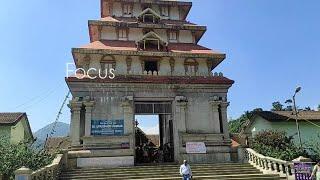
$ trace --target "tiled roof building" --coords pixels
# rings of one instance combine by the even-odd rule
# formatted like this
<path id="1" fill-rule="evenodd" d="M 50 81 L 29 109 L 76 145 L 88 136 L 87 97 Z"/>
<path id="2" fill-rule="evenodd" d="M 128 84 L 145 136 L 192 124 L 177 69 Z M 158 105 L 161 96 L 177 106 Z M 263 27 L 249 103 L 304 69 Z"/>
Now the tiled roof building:
<path id="1" fill-rule="evenodd" d="M 4 138 L 9 139 L 11 143 L 28 142 L 32 142 L 35 140 L 34 139 L 30 126 L 26 113 L 18 112 L 6 112 L 4 113 L 0 113 L 0 138 Z"/>
<path id="2" fill-rule="evenodd" d="M 297 117 L 294 112 L 290 111 L 256 111 L 253 116 L 244 126 L 241 134 L 245 134 L 249 139 L 255 136 L 256 134 L 265 130 L 273 130 L 277 131 L 286 132 L 287 136 L 293 136 L 295 141 L 298 142 L 298 136 L 296 120 L 297 118 L 300 131 L 301 137 L 303 143 L 311 143 L 320 142 L 320 111 L 299 111 Z"/>

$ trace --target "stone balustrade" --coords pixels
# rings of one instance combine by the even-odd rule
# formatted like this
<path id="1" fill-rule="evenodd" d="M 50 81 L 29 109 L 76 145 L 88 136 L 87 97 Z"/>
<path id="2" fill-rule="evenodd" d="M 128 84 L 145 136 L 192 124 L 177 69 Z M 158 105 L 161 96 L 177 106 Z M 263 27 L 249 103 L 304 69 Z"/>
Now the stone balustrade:
<path id="1" fill-rule="evenodd" d="M 245 152 L 247 159 L 248 157 L 248 162 L 258 169 L 262 171 L 265 174 L 277 174 L 281 176 L 279 177 L 287 177 L 287 179 L 294 179 L 293 170 L 293 162 L 289 161 L 286 161 L 270 157 L 264 156 L 256 152 L 252 149 L 248 148 L 246 148 Z"/>
<path id="2" fill-rule="evenodd" d="M 51 180 L 55 180 L 59 178 L 59 176 L 64 164 L 64 154 L 58 154 L 51 164 L 48 165 L 35 171 L 30 170 L 29 168 L 23 167 L 15 171 L 15 178 L 16 180 L 20 179 L 29 180 L 44 180 L 42 179 Z"/>

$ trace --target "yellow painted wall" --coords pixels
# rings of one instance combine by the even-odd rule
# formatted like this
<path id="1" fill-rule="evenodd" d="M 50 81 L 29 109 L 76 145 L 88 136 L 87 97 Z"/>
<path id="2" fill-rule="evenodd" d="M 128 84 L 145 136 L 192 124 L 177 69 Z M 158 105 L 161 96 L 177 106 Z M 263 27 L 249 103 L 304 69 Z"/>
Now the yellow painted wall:
<path id="1" fill-rule="evenodd" d="M 24 136 L 25 132 L 24 130 L 23 121 L 25 121 L 24 119 L 20 121 L 16 124 L 17 125 L 11 127 L 11 143 L 17 143 L 23 140 L 24 140 Z"/>
<path id="2" fill-rule="evenodd" d="M 260 132 L 264 130 L 271 130 L 284 131 L 286 132 L 288 136 L 290 136 L 294 135 L 294 140 L 297 144 L 298 140 L 298 136 L 294 134 L 298 133 L 297 132 L 296 125 L 295 121 L 287 121 L 271 122 L 264 119 L 258 116 L 256 118 L 251 126 L 250 130 L 253 136 Z M 307 144 L 313 141 L 314 142 L 320 142 L 320 137 L 319 139 L 320 133 L 320 128 L 305 121 L 299 121 L 302 143 Z M 318 121 L 314 121 L 312 122 L 316 124 L 320 127 L 320 122 Z"/>
<path id="3" fill-rule="evenodd" d="M 12 126 L 0 126 L 0 137 L 4 137 L 9 138 L 11 143 L 17 143 L 21 141 L 31 140 L 32 136 L 33 135 L 29 133 L 29 129 L 26 118 L 24 117 L 23 119 L 19 121 L 16 125 Z"/>

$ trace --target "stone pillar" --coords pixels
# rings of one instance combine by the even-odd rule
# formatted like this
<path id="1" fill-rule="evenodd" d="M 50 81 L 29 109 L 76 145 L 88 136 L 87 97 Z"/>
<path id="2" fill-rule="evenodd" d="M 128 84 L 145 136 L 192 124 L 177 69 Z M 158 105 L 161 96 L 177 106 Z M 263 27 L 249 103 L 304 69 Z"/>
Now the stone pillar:
<path id="1" fill-rule="evenodd" d="M 228 127 L 227 111 L 227 107 L 229 106 L 229 102 L 221 102 L 220 104 L 221 110 L 221 114 L 223 126 L 223 130 L 225 139 L 230 139 Z"/>
<path id="2" fill-rule="evenodd" d="M 212 100 L 208 103 L 210 103 L 212 109 L 211 113 L 211 117 L 213 124 L 213 133 L 221 133 L 220 131 L 220 127 L 219 112 L 219 106 L 220 102 Z"/>
<path id="3" fill-rule="evenodd" d="M 121 105 L 122 109 L 123 107 L 124 125 L 124 134 L 127 135 L 131 136 L 130 147 L 130 148 L 134 149 L 135 147 L 134 124 L 135 124 L 133 108 L 133 97 L 131 96 L 125 96 L 127 97 L 123 97 Z"/>
<path id="4" fill-rule="evenodd" d="M 177 122 L 177 127 L 179 132 L 186 132 L 186 115 L 187 101 L 185 97 L 181 96 L 178 96 L 175 98 L 176 102 L 176 109 L 175 114 L 176 118 L 175 119 Z"/>
<path id="5" fill-rule="evenodd" d="M 34 172 L 30 169 L 25 167 L 21 167 L 21 168 L 15 171 L 14 172 L 15 176 L 15 180 L 21 180 L 19 179 L 27 180 L 31 180 L 31 174 Z"/>
<path id="6" fill-rule="evenodd" d="M 70 103 L 68 106 L 70 107 L 71 111 L 71 118 L 70 131 L 71 145 L 74 146 L 80 145 L 80 112 L 82 104 L 82 102 L 77 102 L 77 98 L 74 100 L 70 101 Z"/>
<path id="7" fill-rule="evenodd" d="M 187 105 L 187 101 L 186 97 L 182 96 L 176 96 L 175 99 L 175 104 L 174 121 L 173 125 L 174 125 L 173 129 L 174 129 L 173 135 L 174 141 L 174 153 L 175 161 L 180 161 L 180 147 L 182 147 L 182 141 L 180 138 L 180 133 L 186 133 L 187 128 L 186 127 L 186 115 Z"/>
<path id="8" fill-rule="evenodd" d="M 85 115 L 85 135 L 86 137 L 91 136 L 91 125 L 92 115 L 92 111 L 94 103 L 94 101 L 90 101 L 88 102 L 84 102 L 86 112 Z"/>

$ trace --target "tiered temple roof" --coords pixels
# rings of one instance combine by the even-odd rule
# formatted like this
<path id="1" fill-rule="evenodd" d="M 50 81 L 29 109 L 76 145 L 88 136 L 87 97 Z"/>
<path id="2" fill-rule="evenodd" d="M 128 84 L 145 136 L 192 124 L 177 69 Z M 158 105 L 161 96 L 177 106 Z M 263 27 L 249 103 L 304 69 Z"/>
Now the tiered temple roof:
<path id="1" fill-rule="evenodd" d="M 80 82 L 115 82 L 124 83 L 128 82 L 137 83 L 146 83 L 150 82 L 154 83 L 181 84 L 233 84 L 233 81 L 222 76 L 212 76 L 211 71 L 225 59 L 225 54 L 205 47 L 198 44 L 198 42 L 202 37 L 208 28 L 185 20 L 192 6 L 191 2 L 152 0 L 101 0 L 101 18 L 98 20 L 89 20 L 88 25 L 89 29 L 90 43 L 76 48 L 72 49 L 74 60 L 77 67 L 91 67 L 92 64 L 96 67 L 100 65 L 93 64 L 103 60 L 98 59 L 112 54 L 114 64 L 120 69 L 117 65 L 122 66 L 126 66 L 127 72 L 122 71 L 111 81 L 110 79 L 98 80 L 100 79 L 90 80 L 89 78 L 79 79 L 75 77 L 70 77 L 66 79 L 67 81 Z M 170 65 L 163 65 L 172 68 L 170 76 L 167 72 L 159 72 L 160 63 L 157 64 L 157 76 L 145 76 L 145 70 L 149 74 L 148 70 L 144 69 L 144 63 L 141 59 L 142 55 L 147 58 L 156 58 L 160 60 L 164 58 L 170 58 Z M 198 71 L 198 66 L 201 62 L 201 72 L 194 77 L 187 74 L 184 70 L 187 66 L 187 59 L 194 59 L 194 71 Z M 129 63 L 128 60 L 134 57 L 139 57 L 140 59 L 134 67 L 142 66 L 141 70 L 137 69 L 132 71 L 131 59 Z M 114 56 L 121 57 L 126 56 L 126 64 L 121 64 Z M 182 68 L 175 70 L 174 61 L 182 61 Z M 158 44 L 146 45 L 147 40 L 151 41 L 155 40 Z M 171 37 L 172 32 L 176 33 L 173 40 Z M 165 16 L 163 13 L 163 8 L 167 8 Z M 89 58 L 91 55 L 96 57 Z M 163 77 L 164 74 L 169 75 Z"/>
<path id="2" fill-rule="evenodd" d="M 225 54 L 215 51 L 197 44 L 207 29 L 206 26 L 200 26 L 187 21 L 186 18 L 193 3 L 189 2 L 175 1 L 169 0 L 165 1 L 159 0 L 101 0 L 101 20 L 89 20 L 88 24 L 89 28 L 90 43 L 78 48 L 73 48 L 72 52 L 75 53 L 116 53 L 127 53 L 127 55 L 150 55 L 150 52 L 145 52 L 138 50 L 136 41 L 109 40 L 101 39 L 101 33 L 102 27 L 130 28 L 149 29 L 185 30 L 191 30 L 195 37 L 195 43 L 183 43 L 179 42 L 173 43 L 169 43 L 165 51 L 159 52 L 154 52 L 154 56 L 176 56 L 178 55 L 184 57 L 206 57 L 218 59 L 219 63 L 225 58 Z M 118 3 L 116 2 L 136 3 L 145 4 L 150 6 L 155 4 L 158 5 L 176 6 L 183 7 L 178 11 L 183 17 L 179 20 L 167 18 L 161 18 L 158 23 L 145 23 L 140 21 L 137 17 L 133 16 L 129 17 L 117 16 L 110 14 L 113 3 Z"/>

